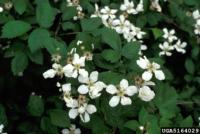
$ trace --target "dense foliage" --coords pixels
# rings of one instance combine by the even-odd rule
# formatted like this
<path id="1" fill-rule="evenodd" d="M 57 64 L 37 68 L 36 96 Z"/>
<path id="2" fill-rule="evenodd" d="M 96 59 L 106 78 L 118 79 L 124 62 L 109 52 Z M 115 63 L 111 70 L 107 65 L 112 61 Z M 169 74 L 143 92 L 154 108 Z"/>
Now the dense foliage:
<path id="1" fill-rule="evenodd" d="M 0 23 L 1 27 L 0 48 L 0 133 L 6 132 L 10 134 L 73 134 L 87 133 L 100 134 L 160 134 L 160 127 L 187 127 L 198 126 L 200 121 L 200 66 L 199 60 L 200 52 L 200 0 L 98 0 L 0 0 Z"/>

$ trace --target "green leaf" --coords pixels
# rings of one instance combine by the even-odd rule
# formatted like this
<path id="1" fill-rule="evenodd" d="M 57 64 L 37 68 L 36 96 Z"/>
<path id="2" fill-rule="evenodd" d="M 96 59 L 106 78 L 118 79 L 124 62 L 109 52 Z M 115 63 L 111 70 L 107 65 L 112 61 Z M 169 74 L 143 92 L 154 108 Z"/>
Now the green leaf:
<path id="1" fill-rule="evenodd" d="M 195 70 L 195 66 L 192 60 L 188 58 L 189 59 L 186 59 L 185 63 L 185 67 L 188 73 L 193 74 L 194 74 Z"/>
<path id="2" fill-rule="evenodd" d="M 63 127 L 70 127 L 70 121 L 69 120 L 67 111 L 62 110 L 58 109 L 53 109 L 55 110 L 50 110 L 50 114 L 49 112 L 50 115 L 51 123 L 56 126 Z"/>
<path id="3" fill-rule="evenodd" d="M 50 35 L 48 31 L 44 29 L 40 28 L 36 29 L 29 35 L 28 41 L 28 45 L 32 53 L 33 53 L 44 47 L 46 45 L 50 43 L 51 41 Z"/>
<path id="4" fill-rule="evenodd" d="M 73 18 L 77 13 L 77 11 L 75 7 L 67 7 L 63 12 L 62 17 L 63 21 L 69 20 Z"/>
<path id="5" fill-rule="evenodd" d="M 27 23 L 19 20 L 13 20 L 8 22 L 3 26 L 2 33 L 2 37 L 5 38 L 14 38 L 22 35 L 29 31 L 31 28 L 30 24 Z"/>
<path id="6" fill-rule="evenodd" d="M 44 111 L 44 104 L 43 99 L 39 96 L 35 95 L 31 95 L 29 98 L 28 105 L 27 106 L 29 113 L 33 116 L 34 116 L 38 117 L 42 115 Z"/>
<path id="7" fill-rule="evenodd" d="M 157 39 L 163 35 L 163 34 L 162 30 L 161 30 L 157 28 L 153 28 L 151 29 L 153 33 L 155 39 Z"/>
<path id="8" fill-rule="evenodd" d="M 36 17 L 37 21 L 41 27 L 48 28 L 53 24 L 55 18 L 56 12 L 54 8 L 52 8 L 49 2 L 49 0 L 38 0 L 36 10 Z"/>
<path id="9" fill-rule="evenodd" d="M 146 125 L 144 124 L 148 121 L 149 115 L 145 108 L 143 106 L 139 113 L 139 121 L 142 125 Z"/>
<path id="10" fill-rule="evenodd" d="M 120 58 L 121 57 L 120 53 L 111 49 L 106 49 L 101 53 L 103 54 L 101 54 L 104 59 L 111 62 L 112 63 L 113 63 L 117 62 Z"/>
<path id="11" fill-rule="evenodd" d="M 126 44 L 122 49 L 122 55 L 127 58 L 130 59 L 135 58 L 135 60 L 138 56 L 139 51 L 140 47 L 140 44 L 137 42 L 133 42 Z"/>
<path id="12" fill-rule="evenodd" d="M 8 122 L 6 114 L 5 109 L 1 103 L 0 105 L 0 120 L 1 124 L 7 125 Z"/>
<path id="13" fill-rule="evenodd" d="M 119 74 L 120 73 L 108 72 L 103 72 L 99 74 L 99 79 L 104 82 L 107 83 L 112 84 L 110 83 L 115 84 L 119 84 L 119 81 L 123 79 L 123 75 Z"/>
<path id="14" fill-rule="evenodd" d="M 191 116 L 188 116 L 188 117 L 181 121 L 180 126 L 181 127 L 192 127 L 193 125 L 193 120 Z"/>
<path id="15" fill-rule="evenodd" d="M 14 0 L 13 3 L 14 1 L 13 5 L 14 3 L 14 7 L 18 14 L 19 12 L 20 15 L 24 13 L 27 7 L 27 1 L 25 0 Z"/>
<path id="16" fill-rule="evenodd" d="M 128 128 L 132 130 L 136 130 L 135 131 L 139 128 L 139 123 L 135 120 L 131 120 L 127 122 L 124 124 L 124 127 Z"/>
<path id="17" fill-rule="evenodd" d="M 84 32 L 85 31 L 92 31 L 98 28 L 102 23 L 101 19 L 99 18 L 91 18 L 89 19 L 85 19 L 81 20 L 81 26 Z"/>
<path id="18" fill-rule="evenodd" d="M 18 75 L 19 73 L 23 73 L 24 69 L 25 70 L 28 65 L 28 59 L 25 53 L 23 52 L 18 52 L 12 60 L 11 63 L 11 68 L 14 75 Z"/>
<path id="19" fill-rule="evenodd" d="M 43 56 L 42 51 L 38 50 L 40 51 L 37 51 L 33 53 L 28 53 L 28 55 L 31 61 L 37 64 L 41 64 L 39 65 L 43 64 Z"/>
<path id="20" fill-rule="evenodd" d="M 51 124 L 51 120 L 47 117 L 42 117 L 40 125 L 43 131 L 47 133 L 48 134 L 59 134 L 58 131 L 57 127 Z"/>
<path id="21" fill-rule="evenodd" d="M 103 42 L 104 42 L 110 46 L 112 48 L 118 51 L 120 51 L 121 47 L 121 40 L 119 35 L 115 30 L 108 28 L 104 28 L 101 30 L 102 38 Z"/>

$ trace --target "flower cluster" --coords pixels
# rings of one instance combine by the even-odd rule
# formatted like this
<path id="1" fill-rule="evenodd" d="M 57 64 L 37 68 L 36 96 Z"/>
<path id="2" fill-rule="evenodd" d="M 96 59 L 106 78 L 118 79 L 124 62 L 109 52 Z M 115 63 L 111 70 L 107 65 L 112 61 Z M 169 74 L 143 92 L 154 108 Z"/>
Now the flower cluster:
<path id="1" fill-rule="evenodd" d="M 8 134 L 3 132 L 4 126 L 2 123 L 0 126 L 0 134 Z"/>
<path id="2" fill-rule="evenodd" d="M 72 124 L 71 123 L 71 127 L 68 129 L 64 129 L 60 132 L 63 134 L 81 134 L 81 130 L 78 128 L 76 128 L 76 125 Z"/>
<path id="3" fill-rule="evenodd" d="M 192 14 L 193 17 L 196 22 L 195 26 L 194 24 L 195 29 L 194 32 L 196 35 L 200 35 L 200 15 L 199 10 L 195 10 Z"/>
<path id="4" fill-rule="evenodd" d="M 160 44 L 159 43 L 159 47 L 162 51 L 158 54 L 161 56 L 163 55 L 170 56 L 172 55 L 172 51 L 175 50 L 178 52 L 183 54 L 186 53 L 185 46 L 186 48 L 187 44 L 186 42 L 181 42 L 180 38 L 179 40 L 178 37 L 175 36 L 175 31 L 174 29 L 170 30 L 169 30 L 166 28 L 164 28 L 163 31 L 164 32 L 163 37 L 165 39 L 164 43 Z"/>
<path id="5" fill-rule="evenodd" d="M 80 4 L 80 1 L 78 0 L 67 0 L 67 6 L 72 6 L 76 7 L 77 13 L 77 15 L 72 18 L 75 20 L 76 20 L 84 18 L 85 14 L 83 13 L 83 9 Z"/>
<path id="6" fill-rule="evenodd" d="M 142 42 L 142 38 L 145 34 L 145 32 L 141 31 L 141 28 L 137 27 L 127 19 L 129 15 L 134 15 L 139 13 L 143 11 L 143 0 L 140 0 L 139 4 L 135 7 L 133 2 L 131 2 L 128 0 L 124 0 L 124 2 L 125 3 L 121 4 L 120 9 L 122 12 L 121 14 L 117 16 L 118 10 L 116 9 L 111 9 L 107 6 L 101 9 L 99 9 L 99 7 L 96 3 L 95 6 L 95 10 L 94 14 L 91 15 L 91 17 L 100 17 L 102 20 L 103 24 L 107 27 L 114 29 L 117 33 L 122 34 L 123 36 L 128 42 L 133 41 L 140 40 L 140 42 Z"/>

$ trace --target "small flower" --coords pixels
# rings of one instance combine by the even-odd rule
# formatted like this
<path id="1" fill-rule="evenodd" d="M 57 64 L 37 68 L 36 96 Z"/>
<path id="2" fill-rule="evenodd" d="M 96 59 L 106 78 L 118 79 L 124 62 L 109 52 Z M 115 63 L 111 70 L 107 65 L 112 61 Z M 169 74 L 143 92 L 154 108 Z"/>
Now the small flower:
<path id="1" fill-rule="evenodd" d="M 185 46 L 186 48 L 187 44 L 186 42 L 182 42 L 182 44 L 180 40 L 178 40 L 174 46 L 174 48 L 175 48 L 177 52 L 184 53 L 182 54 L 186 53 Z"/>
<path id="2" fill-rule="evenodd" d="M 131 2 L 128 0 L 124 0 L 124 3 L 120 6 L 120 10 L 123 11 L 125 11 L 129 14 L 137 14 L 136 8 L 135 10 L 134 8 L 134 4 L 132 0 Z"/>
<path id="3" fill-rule="evenodd" d="M 165 79 L 165 75 L 164 75 L 163 71 L 160 70 L 160 65 L 154 62 L 152 64 L 144 55 L 144 58 L 139 57 L 141 58 L 138 60 L 137 61 L 138 66 L 143 69 L 146 70 L 142 75 L 142 77 L 145 81 L 149 81 L 152 77 L 154 72 L 156 78 L 159 80 L 163 80 Z"/>
<path id="4" fill-rule="evenodd" d="M 100 10 L 100 12 L 102 15 L 101 16 L 103 20 L 106 20 L 110 18 L 111 19 L 112 19 L 116 18 L 115 13 L 116 15 L 117 11 L 116 9 L 111 9 L 107 6 L 104 7 L 104 8 Z"/>
<path id="5" fill-rule="evenodd" d="M 115 95 L 110 99 L 109 104 L 112 108 L 113 107 L 117 106 L 119 103 L 119 102 L 123 105 L 131 105 L 132 101 L 131 101 L 130 97 L 127 96 L 132 96 L 137 93 L 137 87 L 135 86 L 128 86 L 128 81 L 124 79 L 123 78 L 120 82 L 120 85 L 116 87 L 113 85 L 108 85 L 106 89 L 106 91 L 110 94 Z"/>
<path id="6" fill-rule="evenodd" d="M 143 0 L 140 0 L 139 4 L 137 5 L 136 10 L 138 13 L 141 12 L 145 11 L 144 10 L 143 4 Z"/>
<path id="7" fill-rule="evenodd" d="M 162 55 L 171 56 L 172 55 L 171 51 L 174 50 L 174 47 L 168 44 L 170 43 L 166 42 L 162 43 L 164 44 L 159 44 L 159 48 L 162 50 L 159 54 L 161 57 Z"/>
<path id="8" fill-rule="evenodd" d="M 62 132 L 62 134 L 81 134 L 81 130 L 78 128 L 76 128 L 76 125 L 72 124 L 71 123 L 71 127 L 68 129 L 64 129 L 60 132 Z"/>
<path id="9" fill-rule="evenodd" d="M 151 9 L 158 11 L 156 12 L 162 12 L 162 9 L 159 3 L 159 0 L 151 0 L 151 7 L 150 5 Z"/>
<path id="10" fill-rule="evenodd" d="M 139 95 L 138 96 L 141 100 L 146 101 L 150 101 L 155 97 L 155 93 L 147 86 L 144 86 L 140 88 L 139 91 Z"/>
<path id="11" fill-rule="evenodd" d="M 198 10 L 195 10 L 192 14 L 192 15 L 195 20 L 200 19 L 200 14 Z"/>
<path id="12" fill-rule="evenodd" d="M 196 24 L 195 23 L 195 28 L 194 32 L 196 35 L 200 35 L 200 25 Z"/>
<path id="13" fill-rule="evenodd" d="M 70 107 L 73 108 L 69 110 L 69 117 L 72 119 L 74 119 L 79 115 L 82 121 L 85 122 L 85 123 L 90 121 L 90 114 L 92 114 L 96 112 L 97 110 L 95 106 L 91 104 L 84 103 L 80 105 L 78 102 L 78 101 L 75 100 L 73 105 Z"/>
<path id="14" fill-rule="evenodd" d="M 93 54 L 91 52 L 87 51 L 88 52 L 84 52 L 84 55 L 87 61 L 92 61 L 93 59 Z"/>
<path id="15" fill-rule="evenodd" d="M 175 40 L 177 40 L 177 37 L 173 34 L 175 34 L 175 30 L 173 29 L 169 31 L 167 30 L 169 29 L 165 28 L 163 30 L 164 33 L 163 38 L 168 39 L 168 40 L 170 43 L 174 41 Z"/>
<path id="16" fill-rule="evenodd" d="M 78 76 L 78 74 L 85 76 L 87 76 L 87 71 L 81 67 L 84 67 L 85 65 L 85 57 L 79 57 L 79 56 L 76 52 L 73 57 L 72 63 L 70 64 L 68 64 L 62 68 L 65 70 L 65 75 L 66 77 L 70 77 L 77 78 Z"/>
<path id="17" fill-rule="evenodd" d="M 13 7 L 13 3 L 10 1 L 9 1 L 4 4 L 4 8 L 7 10 L 9 10 Z"/>
<path id="18" fill-rule="evenodd" d="M 130 23 L 128 20 L 127 21 L 123 15 L 120 15 L 119 19 L 112 20 L 114 21 L 112 22 L 114 27 L 117 32 L 121 34 L 122 33 L 128 33 L 130 28 L 129 29 Z"/>
<path id="19" fill-rule="evenodd" d="M 65 102 L 67 107 L 71 107 L 69 106 L 73 105 L 74 102 L 72 101 L 74 101 L 71 95 L 71 84 L 70 83 L 68 84 L 63 84 L 60 88 L 60 89 L 63 93 L 63 99 Z"/>
<path id="20" fill-rule="evenodd" d="M 52 65 L 52 69 L 50 69 L 43 73 L 43 77 L 46 79 L 49 78 L 53 78 L 57 75 L 58 76 L 63 77 L 64 73 L 65 73 L 63 68 L 62 65 L 55 63 Z"/>
<path id="21" fill-rule="evenodd" d="M 87 75 L 86 77 L 80 76 L 79 76 L 78 80 L 80 81 L 78 82 L 84 83 L 87 85 L 83 85 L 79 86 L 78 91 L 81 94 L 85 94 L 89 93 L 90 97 L 93 99 L 98 97 L 102 94 L 100 93 L 103 89 L 104 88 L 107 86 L 103 83 L 104 82 L 98 81 L 98 73 L 97 71 L 93 71 L 90 75 L 90 76 Z"/>
<path id="22" fill-rule="evenodd" d="M 51 57 L 51 61 L 56 62 L 54 63 L 59 63 L 61 59 L 62 58 L 60 54 L 53 54 Z"/>
<path id="23" fill-rule="evenodd" d="M 67 0 L 68 5 L 66 6 L 79 6 L 79 0 Z"/>

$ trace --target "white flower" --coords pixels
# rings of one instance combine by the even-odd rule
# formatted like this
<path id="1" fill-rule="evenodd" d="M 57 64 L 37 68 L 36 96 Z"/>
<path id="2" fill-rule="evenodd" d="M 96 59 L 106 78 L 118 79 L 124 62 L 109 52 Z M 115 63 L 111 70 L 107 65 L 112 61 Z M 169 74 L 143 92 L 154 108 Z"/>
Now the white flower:
<path id="1" fill-rule="evenodd" d="M 169 31 L 167 30 L 169 29 L 165 28 L 163 30 L 164 33 L 163 38 L 168 39 L 168 40 L 170 43 L 174 41 L 175 40 L 177 40 L 177 37 L 173 34 L 175 34 L 175 30 L 173 29 Z"/>
<path id="2" fill-rule="evenodd" d="M 172 55 L 171 51 L 174 50 L 174 47 L 168 44 L 170 43 L 166 42 L 162 43 L 164 44 L 159 44 L 159 48 L 162 50 L 159 54 L 161 57 L 162 55 L 171 56 Z"/>
<path id="3" fill-rule="evenodd" d="M 57 75 L 62 77 L 64 73 L 65 73 L 63 68 L 62 65 L 55 63 L 52 65 L 52 69 L 50 69 L 43 73 L 43 77 L 46 79 L 49 78 L 53 78 Z"/>
<path id="4" fill-rule="evenodd" d="M 113 95 L 115 95 L 110 99 L 109 104 L 112 108 L 113 107 L 117 106 L 119 103 L 119 102 L 123 105 L 131 105 L 132 101 L 131 101 L 130 97 L 127 96 L 132 96 L 137 93 L 137 87 L 135 86 L 128 86 L 128 81 L 124 79 L 122 81 L 121 79 L 120 85 L 117 87 L 116 87 L 113 85 L 108 85 L 106 89 L 107 92 Z"/>
<path id="5" fill-rule="evenodd" d="M 151 101 L 155 96 L 154 90 L 153 92 L 148 86 L 144 86 L 140 88 L 139 91 L 139 95 L 138 95 L 141 100 L 146 101 Z"/>
<path id="6" fill-rule="evenodd" d="M 136 10 L 138 12 L 143 12 L 144 10 L 143 4 L 143 0 L 140 0 L 139 4 L 137 5 Z"/>
<path id="7" fill-rule="evenodd" d="M 117 32 L 121 34 L 122 33 L 128 33 L 130 28 L 129 29 L 130 22 L 129 21 L 125 19 L 124 15 L 120 15 L 119 19 L 112 20 L 114 21 L 112 22 L 114 27 Z"/>
<path id="8" fill-rule="evenodd" d="M 0 9 L 0 13 L 4 11 L 4 10 L 1 6 Z"/>
<path id="9" fill-rule="evenodd" d="M 124 2 L 120 7 L 121 12 L 122 11 L 125 11 L 129 14 L 137 14 L 137 12 L 135 8 L 134 10 L 134 5 L 133 1 L 129 2 L 129 0 L 124 0 Z"/>
<path id="10" fill-rule="evenodd" d="M 194 10 L 196 11 L 193 11 L 192 15 L 195 20 L 200 19 L 200 14 L 198 10 Z"/>
<path id="11" fill-rule="evenodd" d="M 200 25 L 196 24 L 195 23 L 195 28 L 194 32 L 196 35 L 200 35 Z"/>
<path id="12" fill-rule="evenodd" d="M 116 9 L 111 9 L 107 6 L 104 7 L 104 8 L 100 10 L 100 12 L 102 15 L 101 16 L 103 20 L 106 20 L 110 18 L 111 19 L 117 18 L 116 17 L 116 15 L 114 15 L 118 12 L 117 11 Z"/>
<path id="13" fill-rule="evenodd" d="M 156 78 L 159 80 L 164 80 L 165 78 L 165 76 L 162 70 L 160 70 L 160 65 L 154 62 L 152 64 L 144 55 L 144 58 L 142 58 L 140 57 L 138 61 L 137 59 L 137 63 L 139 67 L 145 70 L 147 70 L 142 74 L 142 78 L 146 81 L 149 81 L 152 77 L 154 72 Z"/>
<path id="14" fill-rule="evenodd" d="M 94 14 L 91 15 L 91 18 L 96 17 L 101 17 L 101 14 L 99 10 L 99 7 L 96 3 L 95 6 L 95 10 Z"/>
<path id="15" fill-rule="evenodd" d="M 97 71 L 93 71 L 90 75 L 89 77 L 88 75 L 85 77 L 81 76 L 80 75 L 78 79 L 80 83 L 83 83 L 87 85 L 83 85 L 79 86 L 78 91 L 81 94 L 85 94 L 89 93 L 90 97 L 93 99 L 98 97 L 102 94 L 100 93 L 103 89 L 104 88 L 107 86 L 103 83 L 104 82 L 98 81 L 98 73 Z"/>
<path id="16" fill-rule="evenodd" d="M 79 115 L 82 121 L 85 122 L 89 122 L 90 120 L 90 114 L 92 114 L 96 112 L 97 110 L 95 106 L 90 104 L 85 103 L 81 105 L 77 103 L 79 102 L 75 100 L 73 106 L 70 108 L 73 108 L 69 110 L 69 117 L 72 119 L 74 119 Z"/>
<path id="17" fill-rule="evenodd" d="M 85 57 L 79 57 L 79 55 L 75 53 L 73 57 L 73 60 L 71 64 L 67 64 L 67 65 L 63 67 L 64 72 L 66 77 L 70 77 L 77 78 L 78 76 L 78 74 L 85 76 L 87 76 L 87 71 L 81 67 L 84 67 L 85 65 Z"/>
<path id="18" fill-rule="evenodd" d="M 72 104 L 73 106 L 74 101 L 71 95 L 71 84 L 69 83 L 67 84 L 63 84 L 61 87 L 62 92 L 63 90 L 63 98 L 65 102 L 67 107 L 71 107 Z"/>
<path id="19" fill-rule="evenodd" d="M 81 134 L 81 130 L 78 128 L 76 128 L 76 125 L 72 124 L 71 123 L 71 127 L 68 129 L 64 129 L 60 132 L 63 134 Z"/>
<path id="20" fill-rule="evenodd" d="M 178 40 L 174 46 L 174 47 L 178 53 L 179 52 L 180 52 L 184 54 L 185 52 L 186 54 L 185 46 L 186 48 L 187 44 L 186 42 L 182 42 L 182 44 L 180 40 Z"/>

